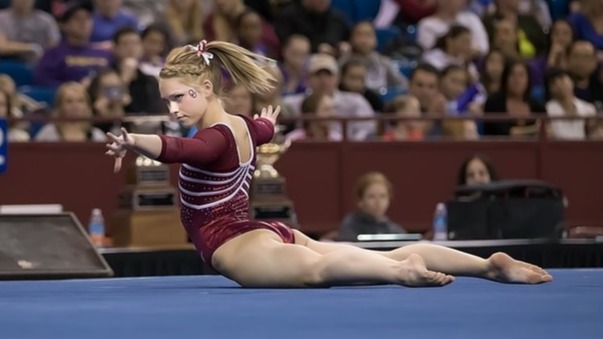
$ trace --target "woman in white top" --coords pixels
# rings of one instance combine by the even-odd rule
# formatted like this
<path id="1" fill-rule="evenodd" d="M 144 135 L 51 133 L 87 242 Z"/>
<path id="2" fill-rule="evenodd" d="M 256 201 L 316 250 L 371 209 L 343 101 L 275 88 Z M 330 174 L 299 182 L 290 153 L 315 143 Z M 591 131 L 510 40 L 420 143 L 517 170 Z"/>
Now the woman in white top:
<path id="1" fill-rule="evenodd" d="M 48 123 L 41 129 L 35 137 L 35 141 L 46 142 L 84 142 L 88 141 L 97 142 L 103 142 L 107 140 L 104 132 L 98 128 L 92 126 L 92 122 L 88 120 L 83 121 L 61 121 L 54 123 Z M 93 115 L 90 100 L 86 89 L 81 83 L 70 82 L 62 85 L 57 89 L 56 110 L 56 115 L 58 118 L 83 119 L 91 119 Z"/>
<path id="2" fill-rule="evenodd" d="M 596 116 L 596 106 L 577 98 L 574 94 L 574 84 L 572 79 L 565 71 L 558 69 L 552 69 L 547 76 L 547 87 L 550 99 L 546 105 L 546 109 L 548 117 L 571 117 L 573 116 L 582 118 Z M 574 120 L 555 120 L 551 121 L 548 128 L 550 137 L 557 139 L 586 139 L 591 131 L 595 129 L 595 122 L 590 120 L 580 119 Z"/>
<path id="3" fill-rule="evenodd" d="M 487 33 L 481 20 L 477 15 L 467 10 L 467 0 L 437 0 L 437 10 L 435 14 L 419 21 L 417 29 L 417 34 L 418 44 L 425 50 L 430 50 L 434 47 L 438 38 L 446 34 L 453 25 L 464 25 L 471 33 L 472 39 L 470 45 L 473 57 L 477 57 L 485 55 L 489 50 L 489 42 Z"/>

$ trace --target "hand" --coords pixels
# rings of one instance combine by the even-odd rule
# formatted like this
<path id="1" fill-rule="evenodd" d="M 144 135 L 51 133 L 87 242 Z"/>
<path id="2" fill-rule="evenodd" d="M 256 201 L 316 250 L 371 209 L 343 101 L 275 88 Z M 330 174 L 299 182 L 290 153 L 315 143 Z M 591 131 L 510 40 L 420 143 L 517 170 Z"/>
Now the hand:
<path id="1" fill-rule="evenodd" d="M 334 47 L 329 44 L 325 43 L 321 43 L 318 47 L 318 53 L 327 54 L 333 56 L 337 55 L 336 54 L 336 51 Z"/>
<path id="2" fill-rule="evenodd" d="M 123 157 L 125 157 L 127 150 L 132 148 L 135 144 L 134 139 L 129 135 L 125 128 L 121 128 L 122 133 L 121 136 L 117 136 L 110 132 L 107 133 L 107 136 L 114 142 L 106 145 L 109 150 L 104 154 L 115 157 L 114 169 L 114 173 L 118 173 L 121 168 L 122 162 Z"/>
<path id="3" fill-rule="evenodd" d="M 256 114 L 253 119 L 264 118 L 268 120 L 275 126 L 276 126 L 276 121 L 281 109 L 278 105 L 274 111 L 272 105 L 271 105 L 267 107 L 269 108 L 263 108 L 260 117 Z"/>

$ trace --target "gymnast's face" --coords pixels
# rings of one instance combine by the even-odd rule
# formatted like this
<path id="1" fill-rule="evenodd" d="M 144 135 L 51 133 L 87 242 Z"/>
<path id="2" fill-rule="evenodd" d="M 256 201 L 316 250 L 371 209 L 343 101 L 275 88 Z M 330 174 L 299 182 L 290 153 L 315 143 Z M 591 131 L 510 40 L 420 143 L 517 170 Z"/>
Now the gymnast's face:
<path id="1" fill-rule="evenodd" d="M 213 87 L 209 81 L 205 81 L 199 86 L 192 86 L 188 83 L 183 82 L 183 79 L 177 78 L 160 79 L 159 85 L 161 96 L 168 108 L 171 115 L 182 125 L 186 127 L 191 127 L 197 125 L 202 119 L 208 107 L 208 99 L 211 95 Z"/>
<path id="2" fill-rule="evenodd" d="M 379 182 L 375 182 L 366 187 L 365 191 L 361 200 L 359 201 L 358 206 L 363 212 L 368 214 L 374 217 L 379 220 L 384 218 L 390 203 L 390 197 L 388 189 L 384 183 Z"/>

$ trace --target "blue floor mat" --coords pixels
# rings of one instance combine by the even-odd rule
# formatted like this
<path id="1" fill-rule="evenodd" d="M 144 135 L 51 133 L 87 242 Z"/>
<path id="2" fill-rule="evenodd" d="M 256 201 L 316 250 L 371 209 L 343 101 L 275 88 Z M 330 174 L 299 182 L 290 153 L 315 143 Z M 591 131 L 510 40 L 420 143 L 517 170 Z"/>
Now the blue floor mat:
<path id="1" fill-rule="evenodd" d="M 251 338 L 265 339 L 370 338 L 558 338 L 603 338 L 603 270 L 550 270 L 556 280 L 551 284 L 532 286 L 499 284 L 479 279 L 459 278 L 452 284 L 443 288 L 418 289 L 390 286 L 320 289 L 313 290 L 273 289 L 243 289 L 222 277 L 208 276 L 89 280 L 0 282 L 0 339 L 25 338 Z"/>

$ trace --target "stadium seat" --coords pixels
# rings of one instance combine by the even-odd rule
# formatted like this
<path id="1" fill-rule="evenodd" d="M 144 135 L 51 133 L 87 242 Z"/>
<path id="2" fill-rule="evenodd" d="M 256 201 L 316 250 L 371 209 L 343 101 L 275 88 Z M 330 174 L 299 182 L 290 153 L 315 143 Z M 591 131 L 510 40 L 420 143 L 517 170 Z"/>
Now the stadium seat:
<path id="1" fill-rule="evenodd" d="M 389 28 L 376 28 L 377 46 L 377 50 L 383 53 L 391 42 L 401 35 L 401 32 L 399 28 L 393 26 Z"/>
<path id="2" fill-rule="evenodd" d="M 561 19 L 566 18 L 569 12 L 569 0 L 547 0 L 547 4 L 548 4 L 551 16 L 553 20 Z"/>
<path id="3" fill-rule="evenodd" d="M 342 13 L 348 19 L 351 24 L 355 23 L 357 19 L 356 10 L 355 11 L 353 0 L 332 0 L 331 3 L 331 8 L 335 9 Z"/>
<path id="4" fill-rule="evenodd" d="M 392 100 L 396 97 L 400 95 L 406 94 L 406 92 L 404 89 L 396 87 L 392 87 L 390 88 L 384 88 L 379 91 L 380 97 L 383 103 L 386 104 Z"/>
<path id="5" fill-rule="evenodd" d="M 353 4 L 353 8 L 356 14 L 355 17 L 355 22 L 366 21 L 373 21 L 379 12 L 380 5 L 381 1 L 377 0 L 351 0 Z"/>
<path id="6" fill-rule="evenodd" d="M 26 95 L 39 102 L 43 102 L 52 107 L 54 105 L 56 88 L 52 87 L 28 86 L 22 86 L 18 88 L 18 91 Z"/>
<path id="7" fill-rule="evenodd" d="M 34 71 L 32 67 L 22 62 L 13 60 L 0 60 L 0 74 L 7 74 L 14 80 L 16 87 L 29 85 L 33 84 L 34 78 Z"/>

